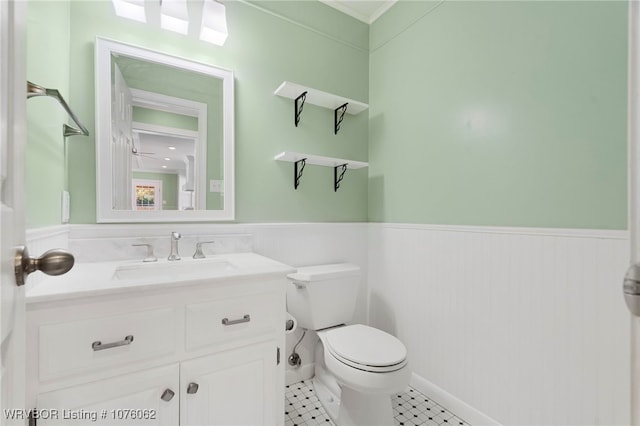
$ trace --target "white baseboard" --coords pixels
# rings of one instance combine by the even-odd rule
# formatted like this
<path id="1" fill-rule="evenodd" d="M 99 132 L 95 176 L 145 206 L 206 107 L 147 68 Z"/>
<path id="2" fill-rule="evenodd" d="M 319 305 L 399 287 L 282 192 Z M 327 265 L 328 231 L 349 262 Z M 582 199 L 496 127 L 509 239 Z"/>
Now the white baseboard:
<path id="1" fill-rule="evenodd" d="M 303 380 L 309 380 L 313 377 L 314 373 L 314 363 L 309 363 L 300 366 L 299 368 L 293 369 L 286 369 L 285 376 L 285 384 L 288 385 L 299 382 Z"/>
<path id="2" fill-rule="evenodd" d="M 502 425 L 495 420 L 442 389 L 429 381 L 418 375 L 413 372 L 410 383 L 410 386 L 422 393 L 444 408 L 463 420 L 468 424 L 475 426 L 487 425 L 496 426 Z"/>

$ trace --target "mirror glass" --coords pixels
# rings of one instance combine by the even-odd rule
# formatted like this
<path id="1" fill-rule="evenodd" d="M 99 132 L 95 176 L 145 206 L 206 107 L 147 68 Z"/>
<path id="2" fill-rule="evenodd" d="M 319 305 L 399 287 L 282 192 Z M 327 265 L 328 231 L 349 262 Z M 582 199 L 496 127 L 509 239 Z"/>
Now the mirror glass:
<path id="1" fill-rule="evenodd" d="M 222 220 L 234 220 L 233 152 L 233 73 L 227 70 L 150 50 L 98 37 L 96 41 L 96 110 L 97 202 L 98 222 L 140 222 Z"/>

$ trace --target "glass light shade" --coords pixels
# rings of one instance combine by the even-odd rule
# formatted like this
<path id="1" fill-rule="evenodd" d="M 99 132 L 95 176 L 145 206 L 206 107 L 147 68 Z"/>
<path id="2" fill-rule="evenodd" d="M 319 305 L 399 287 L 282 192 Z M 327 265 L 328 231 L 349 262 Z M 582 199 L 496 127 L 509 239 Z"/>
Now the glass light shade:
<path id="1" fill-rule="evenodd" d="M 182 34 L 187 34 L 189 24 L 186 0 L 162 0 L 161 7 L 161 27 L 164 29 L 176 32 Z"/>
<path id="2" fill-rule="evenodd" d="M 146 16 L 145 11 L 144 0 L 112 0 L 116 15 L 122 17 L 145 23 L 146 23 Z"/>
<path id="3" fill-rule="evenodd" d="M 202 18 L 202 24 L 201 28 L 200 39 L 214 44 L 223 46 L 228 36 L 225 6 L 217 1 L 213 0 L 204 0 Z"/>

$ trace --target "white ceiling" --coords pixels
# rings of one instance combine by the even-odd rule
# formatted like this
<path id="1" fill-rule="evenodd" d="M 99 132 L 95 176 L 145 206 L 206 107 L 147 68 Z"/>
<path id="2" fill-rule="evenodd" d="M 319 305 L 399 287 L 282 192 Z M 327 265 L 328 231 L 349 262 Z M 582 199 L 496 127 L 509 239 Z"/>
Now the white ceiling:
<path id="1" fill-rule="evenodd" d="M 388 10 L 398 0 L 318 0 L 323 3 L 351 16 L 368 24 L 372 23 Z"/>
<path id="2" fill-rule="evenodd" d="M 184 173 L 186 167 L 187 155 L 195 156 L 195 139 L 143 131 L 134 129 L 134 137 L 136 148 L 138 152 L 134 159 L 135 160 L 133 168 L 137 171 L 157 172 L 166 173 Z M 176 149 L 169 149 L 169 145 L 175 148 Z"/>

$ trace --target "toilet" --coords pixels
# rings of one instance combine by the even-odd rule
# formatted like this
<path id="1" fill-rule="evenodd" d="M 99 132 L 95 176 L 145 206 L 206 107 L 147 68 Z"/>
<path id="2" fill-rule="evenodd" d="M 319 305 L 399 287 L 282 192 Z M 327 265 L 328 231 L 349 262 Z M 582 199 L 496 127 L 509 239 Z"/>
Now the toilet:
<path id="1" fill-rule="evenodd" d="M 391 395 L 405 390 L 409 383 L 411 373 L 408 365 L 406 348 L 400 340 L 381 330 L 361 324 L 347 325 L 353 318 L 361 273 L 359 266 L 348 263 L 299 267 L 296 272 L 287 276 L 290 282 L 287 288 L 287 310 L 298 321 L 298 327 L 315 331 L 319 338 L 315 351 L 315 373 L 312 380 L 317 396 L 330 417 L 338 426 L 355 425 L 359 426 L 394 425 Z"/>

